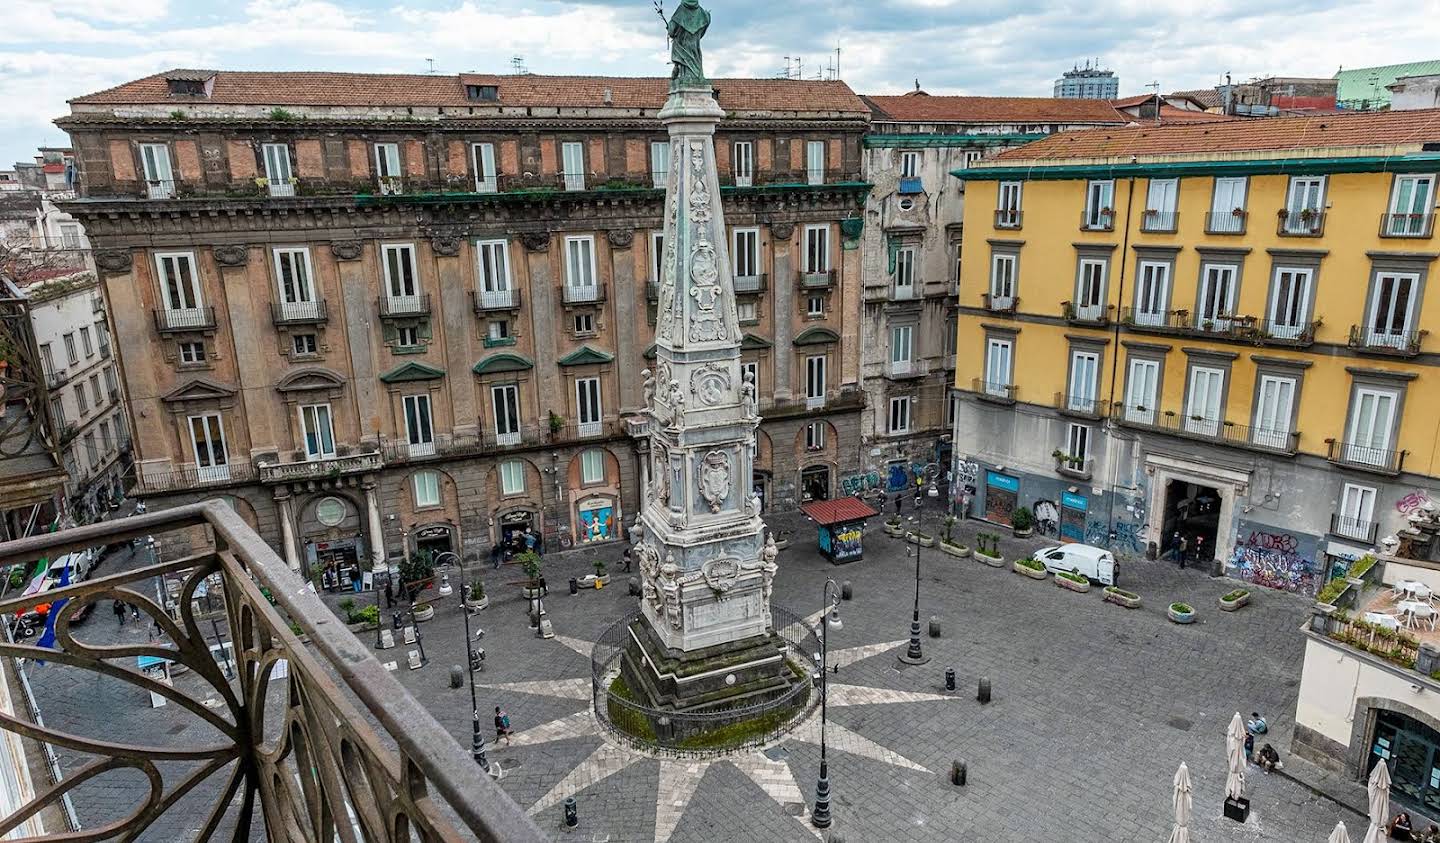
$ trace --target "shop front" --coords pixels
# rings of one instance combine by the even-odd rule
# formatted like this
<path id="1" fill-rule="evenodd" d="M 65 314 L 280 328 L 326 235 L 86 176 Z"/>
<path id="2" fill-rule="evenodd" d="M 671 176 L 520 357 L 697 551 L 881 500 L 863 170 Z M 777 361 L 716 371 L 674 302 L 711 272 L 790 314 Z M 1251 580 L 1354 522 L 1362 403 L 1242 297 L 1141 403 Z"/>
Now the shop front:
<path id="1" fill-rule="evenodd" d="M 1365 770 L 1366 778 L 1378 763 L 1387 762 L 1391 776 L 1391 797 L 1400 803 L 1429 816 L 1440 816 L 1440 732 L 1428 725 L 1399 712 L 1387 710 L 1377 711 L 1375 726 Z"/>
<path id="2" fill-rule="evenodd" d="M 986 470 L 985 520 L 1008 526 L 1012 521 L 1013 513 L 1017 506 L 1019 491 L 1019 478 L 999 473 L 992 470 Z"/>
<path id="3" fill-rule="evenodd" d="M 323 495 L 312 500 L 301 510 L 300 527 L 302 554 L 306 570 L 320 577 L 321 587 L 328 591 L 352 589 L 352 576 L 358 576 L 363 582 L 369 567 L 366 563 L 368 546 L 362 534 L 358 508 L 348 497 L 341 495 Z"/>
<path id="4" fill-rule="evenodd" d="M 1084 542 L 1088 509 L 1088 497 L 1070 492 L 1062 492 L 1061 497 L 1059 532 L 1059 536 L 1062 542 Z"/>
<path id="5" fill-rule="evenodd" d="M 320 573 L 322 588 L 327 591 L 352 589 L 352 572 L 359 572 L 363 578 L 366 568 L 361 561 L 366 558 L 363 539 L 357 537 L 318 541 L 307 541 L 303 547 L 309 570 Z"/>
<path id="6" fill-rule="evenodd" d="M 499 543 L 504 550 L 506 559 L 511 558 L 525 548 L 524 537 L 528 531 L 539 537 L 543 535 L 538 513 L 528 509 L 517 509 L 500 514 L 496 520 Z"/>
<path id="7" fill-rule="evenodd" d="M 831 477 L 831 468 L 826 465 L 814 465 L 803 469 L 801 476 L 802 502 L 830 499 Z"/>
<path id="8" fill-rule="evenodd" d="M 615 498 L 605 495 L 596 495 L 582 499 L 576 506 L 576 544 L 589 544 L 614 540 L 620 537 L 620 519 L 618 507 Z"/>
<path id="9" fill-rule="evenodd" d="M 411 532 L 412 552 L 421 557 L 427 556 L 432 560 L 441 553 L 455 552 L 457 544 L 454 525 L 440 523 L 419 525 Z"/>

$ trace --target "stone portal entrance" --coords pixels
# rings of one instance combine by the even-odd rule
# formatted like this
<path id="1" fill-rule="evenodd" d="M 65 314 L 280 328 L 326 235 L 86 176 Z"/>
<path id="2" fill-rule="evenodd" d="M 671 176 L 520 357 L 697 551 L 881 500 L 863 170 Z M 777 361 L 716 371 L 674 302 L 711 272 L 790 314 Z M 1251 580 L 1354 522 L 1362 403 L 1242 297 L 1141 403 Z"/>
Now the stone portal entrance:
<path id="1" fill-rule="evenodd" d="M 1161 545 L 1162 555 L 1179 556 L 1179 536 L 1185 539 L 1187 561 L 1206 567 L 1213 563 L 1218 533 L 1220 494 L 1216 488 L 1179 479 L 1172 479 L 1166 485 L 1161 535 L 1165 538 Z"/>

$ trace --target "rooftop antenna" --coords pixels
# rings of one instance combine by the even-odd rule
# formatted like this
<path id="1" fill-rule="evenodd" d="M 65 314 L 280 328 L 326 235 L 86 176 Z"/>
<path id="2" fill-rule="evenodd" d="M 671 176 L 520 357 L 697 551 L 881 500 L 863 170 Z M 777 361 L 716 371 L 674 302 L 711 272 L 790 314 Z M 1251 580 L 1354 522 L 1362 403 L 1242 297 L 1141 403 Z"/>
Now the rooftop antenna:
<path id="1" fill-rule="evenodd" d="M 1155 121 L 1157 125 L 1161 122 L 1160 113 L 1160 107 L 1161 105 L 1159 92 L 1160 87 L 1157 79 L 1149 83 L 1144 86 L 1153 89 L 1153 95 L 1156 105 Z"/>
<path id="2" fill-rule="evenodd" d="M 841 57 L 841 48 L 838 42 L 835 51 L 835 77 L 837 80 L 841 79 L 840 61 Z"/>
<path id="3" fill-rule="evenodd" d="M 511 57 L 510 62 L 513 74 L 518 75 L 523 75 L 529 72 L 525 65 L 523 56 L 519 55 L 515 55 Z"/>
<path id="4" fill-rule="evenodd" d="M 435 74 L 436 72 L 435 66 L 433 58 L 427 58 L 424 60 L 428 63 L 428 67 L 427 74 Z"/>

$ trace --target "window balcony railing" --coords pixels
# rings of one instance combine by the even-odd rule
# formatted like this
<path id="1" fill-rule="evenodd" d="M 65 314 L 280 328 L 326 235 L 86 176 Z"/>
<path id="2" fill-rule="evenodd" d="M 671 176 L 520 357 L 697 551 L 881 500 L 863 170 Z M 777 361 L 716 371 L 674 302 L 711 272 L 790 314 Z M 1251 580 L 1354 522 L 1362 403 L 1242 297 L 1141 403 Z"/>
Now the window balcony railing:
<path id="1" fill-rule="evenodd" d="M 474 185 L 476 193 L 496 193 L 498 189 L 498 173 L 496 176 L 488 179 L 482 178 L 477 178 Z"/>
<path id="2" fill-rule="evenodd" d="M 896 283 L 891 286 L 891 301 L 906 301 L 915 300 L 921 298 L 920 289 L 920 284 L 912 282 L 913 283 L 903 285 Z"/>
<path id="3" fill-rule="evenodd" d="M 1081 231 L 1114 231 L 1114 209 L 1102 208 L 1100 209 L 1086 209 L 1082 214 L 1080 225 Z"/>
<path id="4" fill-rule="evenodd" d="M 1067 478 L 1081 480 L 1088 480 L 1092 478 L 1094 458 L 1072 456 L 1062 453 L 1054 455 L 1056 473 Z"/>
<path id="5" fill-rule="evenodd" d="M 652 180 L 652 186 L 657 189 L 665 189 L 668 182 L 668 170 L 652 170 L 651 174 Z"/>
<path id="6" fill-rule="evenodd" d="M 1141 405 L 1123 405 L 1117 405 L 1114 419 L 1125 425 L 1149 429 L 1176 436 L 1266 452 L 1293 455 L 1298 451 L 1299 431 L 1286 431 L 1251 426 L 1195 414 L 1188 415 L 1171 411 L 1160 412 L 1153 408 Z"/>
<path id="7" fill-rule="evenodd" d="M 119 398 L 119 393 L 118 386 L 107 390 L 108 399 L 112 404 L 118 402 Z"/>
<path id="8" fill-rule="evenodd" d="M 52 390 L 56 389 L 64 385 L 70 378 L 71 374 L 68 368 L 56 371 L 47 371 L 45 374 L 45 380 L 48 388 Z"/>
<path id="9" fill-rule="evenodd" d="M 1090 418 L 1100 418 L 1108 413 L 1109 402 L 1089 395 L 1058 392 L 1054 396 L 1054 407 L 1063 414 L 1079 416 Z"/>
<path id="10" fill-rule="evenodd" d="M 487 312 L 515 310 L 519 309 L 521 305 L 521 292 L 517 289 L 510 289 L 506 290 L 472 290 L 473 309 L 476 314 L 482 314 Z"/>
<path id="11" fill-rule="evenodd" d="M 1393 214 L 1381 214 L 1380 229 L 1380 236 L 1387 238 L 1430 238 L 1433 234 L 1435 217 L 1433 213 L 1407 213 Z"/>
<path id="12" fill-rule="evenodd" d="M 805 399 L 805 406 L 807 410 L 811 410 L 823 408 L 826 403 L 826 395 L 811 396 L 807 395 Z"/>
<path id="13" fill-rule="evenodd" d="M 155 323 L 158 331 L 162 333 L 206 330 L 216 328 L 215 313 L 213 306 L 176 309 L 157 309 L 153 311 Z"/>
<path id="14" fill-rule="evenodd" d="M 1101 326 L 1108 325 L 1111 320 L 1114 310 L 1114 305 L 1096 303 L 1092 304 L 1076 304 L 1070 301 L 1062 301 L 1061 306 L 1062 314 L 1066 321 L 1074 325 L 1088 326 Z"/>
<path id="15" fill-rule="evenodd" d="M 1013 230 L 1018 230 L 1022 228 L 1023 220 L 1023 212 L 1017 209 L 997 209 L 994 213 L 994 226 L 996 229 Z"/>
<path id="16" fill-rule="evenodd" d="M 1141 231 L 1148 233 L 1174 233 L 1178 231 L 1178 211 L 1164 211 L 1156 209 L 1147 209 L 1142 213 Z"/>
<path id="17" fill-rule="evenodd" d="M 1359 325 L 1352 325 L 1349 333 L 1348 346 L 1358 352 L 1389 356 L 1412 357 L 1420 354 L 1422 342 L 1428 331 L 1400 331 L 1378 330 Z"/>
<path id="18" fill-rule="evenodd" d="M 404 184 L 402 178 L 398 176 L 378 176 L 376 180 L 377 189 L 381 195 L 401 195 L 404 191 Z"/>
<path id="19" fill-rule="evenodd" d="M 1378 532 L 1378 522 L 1332 513 L 1330 520 L 1330 533 L 1336 535 L 1357 540 L 1368 545 L 1374 545 L 1376 541 Z"/>
<path id="20" fill-rule="evenodd" d="M 279 181 L 271 179 L 268 183 L 268 192 L 270 197 L 294 197 L 296 194 L 296 185 L 289 181 Z"/>
<path id="21" fill-rule="evenodd" d="M 148 466 L 137 469 L 137 491 L 144 493 L 154 493 L 186 490 L 198 486 L 253 482 L 256 477 L 254 466 L 244 462 L 233 462 L 225 464 L 203 467 L 191 464 L 175 466 Z"/>
<path id="22" fill-rule="evenodd" d="M 1398 474 L 1402 471 L 1407 451 L 1374 447 L 1365 443 L 1348 442 L 1337 439 L 1327 439 L 1327 459 L 1335 464 L 1387 474 Z"/>
<path id="23" fill-rule="evenodd" d="M 176 182 L 172 179 L 146 179 L 144 182 L 147 199 L 170 199 L 177 197 Z"/>
<path id="24" fill-rule="evenodd" d="M 1326 213 L 1321 209 L 1304 209 L 1298 212 L 1292 212 L 1287 209 L 1281 209 L 1278 213 L 1277 233 L 1281 236 L 1298 237 L 1319 237 L 1323 235 Z"/>
<path id="25" fill-rule="evenodd" d="M 553 427 L 548 423 L 523 423 L 503 431 L 492 428 L 477 432 L 460 434 L 436 432 L 430 442 L 417 446 L 403 439 L 382 441 L 380 452 L 384 465 L 395 465 L 424 460 L 463 457 L 499 453 L 515 449 L 535 448 L 624 435 L 623 425 L 614 420 L 602 420 L 598 422 L 576 423 L 562 423 Z"/>
<path id="26" fill-rule="evenodd" d="M 597 421 L 581 422 L 576 425 L 576 433 L 581 438 L 593 438 L 604 434 L 604 423 L 602 419 Z"/>
<path id="27" fill-rule="evenodd" d="M 768 274 L 753 274 L 751 275 L 735 275 L 733 279 L 735 293 L 748 294 L 762 293 L 768 288 Z"/>
<path id="28" fill-rule="evenodd" d="M 1313 344 L 1316 332 L 1323 322 L 1319 320 L 1308 322 L 1276 322 L 1248 316 L 1216 316 L 1208 319 L 1186 310 L 1166 311 L 1146 311 L 1129 307 L 1121 309 L 1121 322 L 1129 330 L 1148 333 L 1190 335 L 1241 341 L 1265 346 L 1304 347 Z"/>
<path id="29" fill-rule="evenodd" d="M 566 284 L 563 289 L 563 303 L 568 304 L 586 304 L 604 302 L 607 298 L 607 284 L 576 285 Z"/>
<path id="30" fill-rule="evenodd" d="M 271 302 L 272 321 L 274 325 L 280 326 L 285 325 L 318 324 L 328 321 L 328 314 L 325 300 L 290 302 Z"/>
<path id="31" fill-rule="evenodd" d="M 1018 392 L 1017 386 L 1011 383 L 988 381 L 981 378 L 973 378 L 972 383 L 972 391 L 980 398 L 1001 403 L 1012 404 L 1017 400 Z"/>
<path id="32" fill-rule="evenodd" d="M 651 280 L 646 282 L 646 293 L 647 301 L 654 303 L 658 302 L 659 290 L 659 284 L 657 280 Z"/>
<path id="33" fill-rule="evenodd" d="M 97 295 L 91 298 L 92 313 L 97 314 L 103 314 L 105 311 L 105 305 L 103 297 Z"/>
<path id="34" fill-rule="evenodd" d="M 732 176 L 733 186 L 740 188 L 748 188 L 753 186 L 754 178 L 753 173 L 744 175 L 736 174 Z"/>
<path id="35" fill-rule="evenodd" d="M 561 182 L 565 190 L 570 191 L 581 191 L 585 190 L 585 173 L 561 173 Z"/>
<path id="36" fill-rule="evenodd" d="M 546 837 L 453 736 L 334 614 L 276 552 L 229 505 L 211 500 L 0 544 L 0 566 L 33 565 L 35 560 L 95 546 L 126 545 L 154 536 L 160 545 L 184 545 L 185 553 L 45 593 L 58 615 L 54 648 L 41 648 L 28 641 L 0 644 L 4 656 L 57 662 L 81 680 L 120 682 L 132 694 L 150 694 L 210 723 L 203 738 L 167 733 L 164 719 L 137 719 L 134 729 L 117 731 L 106 707 L 76 706 L 78 714 L 42 729 L 23 714 L 5 724 L 14 739 L 24 736 L 64 766 L 65 779 L 43 789 L 0 821 L 13 828 L 24 815 L 60 815 L 78 783 L 99 775 L 107 785 L 107 835 L 127 839 L 292 839 L 541 841 Z M 154 621 L 158 633 L 149 644 L 108 652 L 78 641 L 70 626 L 76 615 L 118 595 Z M 187 669 L 182 681 L 156 681 L 134 668 L 136 651 Z M 172 620 L 170 606 L 155 601 L 154 582 L 172 582 L 187 624 Z M 0 613 L 11 618 L 34 607 L 36 598 L 16 595 L 0 603 Z M 128 767 L 150 776 L 128 784 L 105 771 Z M 214 655 L 216 643 L 230 650 L 228 663 Z"/>
<path id="37" fill-rule="evenodd" d="M 100 357 L 103 359 L 109 359 L 112 355 L 112 349 L 110 343 L 102 343 L 98 346 Z"/>
<path id="38" fill-rule="evenodd" d="M 801 287 L 807 289 L 823 289 L 833 286 L 835 279 L 835 270 L 826 270 L 824 271 L 802 271 L 799 275 L 799 282 Z"/>
<path id="39" fill-rule="evenodd" d="M 1207 212 L 1206 217 L 1206 233 L 1214 235 L 1243 235 L 1246 231 L 1247 212 L 1241 209 L 1234 209 L 1226 212 Z"/>
<path id="40" fill-rule="evenodd" d="M 382 466 L 382 456 L 378 451 L 337 457 L 274 464 L 261 462 L 258 466 L 258 476 L 261 483 L 268 484 L 321 479 L 336 476 L 378 471 Z"/>
<path id="41" fill-rule="evenodd" d="M 893 377 L 907 377 L 917 373 L 916 368 L 912 360 L 891 360 L 888 365 L 888 374 Z"/>
<path id="42" fill-rule="evenodd" d="M 382 318 L 398 318 L 427 315 L 431 312 L 430 303 L 430 298 L 428 294 L 417 294 L 415 295 L 387 295 L 379 297 L 378 302 L 379 313 Z"/>
<path id="43" fill-rule="evenodd" d="M 999 314 L 1014 315 L 1017 311 L 1020 300 L 1019 296 L 998 296 L 991 293 L 983 293 L 982 298 L 984 308 L 993 313 Z"/>

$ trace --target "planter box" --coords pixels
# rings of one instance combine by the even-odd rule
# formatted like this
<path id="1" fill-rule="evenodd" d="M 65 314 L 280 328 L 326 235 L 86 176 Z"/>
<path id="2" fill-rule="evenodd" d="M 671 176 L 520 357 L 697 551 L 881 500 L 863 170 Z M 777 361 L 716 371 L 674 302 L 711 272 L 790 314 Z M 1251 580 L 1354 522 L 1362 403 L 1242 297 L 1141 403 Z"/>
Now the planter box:
<path id="1" fill-rule="evenodd" d="M 477 600 L 466 599 L 463 604 L 467 610 L 473 612 L 482 610 L 488 607 L 489 603 L 488 594 Z"/>
<path id="2" fill-rule="evenodd" d="M 1003 567 L 1005 559 L 1001 556 L 990 556 L 979 551 L 975 550 L 972 555 L 975 560 L 992 567 Z"/>
<path id="3" fill-rule="evenodd" d="M 415 623 L 423 622 L 431 620 L 435 614 L 435 609 L 433 605 L 426 604 L 426 605 L 415 607 L 413 612 Z"/>
<path id="4" fill-rule="evenodd" d="M 528 600 L 533 600 L 540 597 L 540 591 L 539 587 L 522 586 L 522 596 Z"/>
<path id="5" fill-rule="evenodd" d="M 1141 608 L 1142 600 L 1138 595 L 1131 597 L 1114 591 L 1106 590 L 1104 593 L 1104 600 L 1129 609 Z"/>
<path id="6" fill-rule="evenodd" d="M 1037 580 L 1042 580 L 1046 578 L 1048 572 L 1043 568 L 1035 569 L 1022 565 L 1017 561 L 1012 564 L 1012 570 L 1016 573 Z"/>
<path id="7" fill-rule="evenodd" d="M 893 537 L 900 537 L 904 536 L 903 525 L 894 525 L 887 523 L 884 526 L 884 531 L 889 535 Z"/>
<path id="8" fill-rule="evenodd" d="M 936 542 L 935 538 L 932 536 L 917 534 L 913 542 L 922 547 L 933 547 Z"/>
<path id="9" fill-rule="evenodd" d="M 1012 527 L 1012 533 L 1014 537 L 1021 538 L 1030 537 L 1033 533 L 1033 528 L 1020 529 Z"/>
<path id="10" fill-rule="evenodd" d="M 1079 593 L 1086 593 L 1091 590 L 1091 584 L 1087 581 L 1082 583 L 1074 581 L 1066 577 L 1057 576 L 1053 579 L 1057 586 Z"/>
<path id="11" fill-rule="evenodd" d="M 1251 597 L 1251 593 L 1247 591 L 1232 601 L 1227 601 L 1222 594 L 1218 602 L 1219 607 L 1222 611 L 1233 612 L 1246 605 L 1250 602 Z"/>
<path id="12" fill-rule="evenodd" d="M 941 551 L 956 558 L 965 558 L 970 556 L 972 552 L 970 548 L 964 545 L 952 544 L 947 543 L 942 540 L 939 544 Z"/>
<path id="13" fill-rule="evenodd" d="M 1177 612 L 1173 607 L 1167 607 L 1166 613 L 1168 618 L 1173 622 L 1180 624 L 1189 624 L 1194 622 L 1196 618 L 1196 614 L 1193 610 L 1188 613 Z"/>
<path id="14" fill-rule="evenodd" d="M 1246 798 L 1235 799 L 1227 798 L 1224 803 L 1224 816 L 1227 818 L 1237 822 L 1243 823 L 1247 821 L 1250 810 L 1250 800 Z"/>

